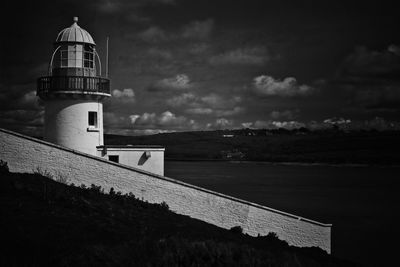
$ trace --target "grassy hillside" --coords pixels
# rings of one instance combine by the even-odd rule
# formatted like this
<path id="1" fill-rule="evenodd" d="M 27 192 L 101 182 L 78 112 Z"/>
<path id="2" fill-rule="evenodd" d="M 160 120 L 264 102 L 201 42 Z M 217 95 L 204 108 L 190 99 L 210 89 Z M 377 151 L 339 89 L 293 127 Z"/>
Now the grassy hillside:
<path id="1" fill-rule="evenodd" d="M 311 131 L 304 129 L 290 131 L 281 129 L 277 130 L 258 130 L 245 129 L 237 130 L 167 133 L 148 136 L 127 136 L 105 135 L 105 144 L 147 144 L 162 145 L 166 147 L 166 157 L 172 159 L 188 160 L 193 159 L 224 160 L 246 160 L 280 162 L 334 163 L 390 164 L 400 164 L 400 133 L 393 131 L 380 132 L 374 131 L 367 131 L 345 132 L 339 130 Z"/>
<path id="2" fill-rule="evenodd" d="M 101 189 L 95 186 L 88 188 L 66 185 L 37 174 L 25 174 L 9 173 L 4 167 L 0 169 L 0 197 L 1 201 L 0 232 L 3 248 L 0 253 L 0 262 L 2 266 L 351 266 L 352 264 L 335 258 L 316 248 L 299 248 L 293 247 L 271 235 L 256 238 L 241 234 L 239 229 L 225 230 L 197 220 L 171 212 L 165 204 L 159 205 L 142 202 L 131 195 L 123 195 L 112 191 L 108 194 L 104 194 Z"/>

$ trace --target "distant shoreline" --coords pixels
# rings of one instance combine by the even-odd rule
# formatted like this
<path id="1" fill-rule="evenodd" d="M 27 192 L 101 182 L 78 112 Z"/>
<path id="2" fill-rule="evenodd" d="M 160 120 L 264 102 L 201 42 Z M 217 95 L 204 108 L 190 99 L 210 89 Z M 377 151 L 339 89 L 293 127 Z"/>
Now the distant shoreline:
<path id="1" fill-rule="evenodd" d="M 237 160 L 215 159 L 208 159 L 196 158 L 192 159 L 178 158 L 165 158 L 165 161 L 172 161 L 195 162 L 219 162 L 238 163 L 242 163 L 265 164 L 277 165 L 300 166 L 319 166 L 342 167 L 391 167 L 396 168 L 400 167 L 400 164 L 378 164 L 356 163 L 339 163 L 317 162 L 295 162 L 273 161 L 263 161 L 241 160 Z"/>

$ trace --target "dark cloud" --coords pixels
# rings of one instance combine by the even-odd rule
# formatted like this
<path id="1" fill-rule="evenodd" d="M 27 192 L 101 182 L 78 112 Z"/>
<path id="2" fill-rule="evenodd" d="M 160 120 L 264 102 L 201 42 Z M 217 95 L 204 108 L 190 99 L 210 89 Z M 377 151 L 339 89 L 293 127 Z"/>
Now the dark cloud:
<path id="1" fill-rule="evenodd" d="M 400 56 L 399 52 L 400 48 L 397 46 L 392 44 L 382 51 L 374 51 L 362 46 L 355 49 L 354 53 L 348 56 L 344 62 L 341 71 L 339 75 L 354 81 L 357 82 L 362 82 L 364 78 L 369 82 L 374 79 L 395 80 L 400 81 Z"/>
<path id="2" fill-rule="evenodd" d="M 213 129 L 243 127 L 296 127 L 304 125 L 311 127 L 311 120 L 322 126 L 327 118 L 346 118 L 353 125 L 360 121 L 360 125 L 377 117 L 383 119 L 387 128 L 400 117 L 399 74 L 399 31 L 400 19 L 396 9 L 386 2 L 352 1 L 346 3 L 302 0 L 292 2 L 284 1 L 173 0 L 91 0 L 87 1 L 69 0 L 53 1 L 45 0 L 40 2 L 24 1 L 5 2 L 2 7 L 8 13 L 0 18 L 2 25 L 13 25 L 1 28 L 1 35 L 8 41 L 0 42 L 0 108 L 2 116 L 0 126 L 28 132 L 40 132 L 43 106 L 34 99 L 35 81 L 37 77 L 46 75 L 53 44 L 58 32 L 71 24 L 73 16 L 79 16 L 79 24 L 94 36 L 102 62 L 105 62 L 105 39 L 110 36 L 110 74 L 113 97 L 105 102 L 105 130 L 110 133 L 137 134 L 200 129 Z"/>
<path id="3" fill-rule="evenodd" d="M 356 113 L 363 113 L 371 115 L 374 111 L 376 115 L 386 114 L 392 116 L 396 116 L 399 114 L 400 100 L 400 62 L 399 47 L 393 44 L 380 51 L 371 50 L 364 47 L 357 47 L 354 52 L 347 57 L 342 64 L 336 78 L 336 86 L 339 86 L 344 91 L 348 98 L 346 111 L 356 111 Z"/>
<path id="4" fill-rule="evenodd" d="M 209 37 L 212 32 L 214 25 L 214 20 L 209 18 L 209 19 L 202 21 L 194 21 L 184 27 L 182 33 L 182 37 L 186 38 L 197 39 L 204 39 Z"/>
<path id="5" fill-rule="evenodd" d="M 214 65 L 233 64 L 256 65 L 262 65 L 266 63 L 270 60 L 270 56 L 265 48 L 261 47 L 253 47 L 251 48 L 242 48 L 229 51 L 225 52 L 221 54 L 212 56 L 209 60 L 210 64 Z"/>
<path id="6" fill-rule="evenodd" d="M 171 37 L 166 35 L 168 34 L 163 31 L 163 30 L 156 26 L 153 26 L 143 31 L 138 34 L 138 37 L 144 41 L 151 43 L 157 43 L 165 41 L 170 39 Z"/>
<path id="7" fill-rule="evenodd" d="M 282 119 L 291 120 L 292 120 L 299 116 L 298 115 L 300 111 L 299 109 L 294 109 L 296 110 L 289 110 L 277 111 L 275 110 L 270 113 L 270 115 L 271 119 L 276 120 Z"/>

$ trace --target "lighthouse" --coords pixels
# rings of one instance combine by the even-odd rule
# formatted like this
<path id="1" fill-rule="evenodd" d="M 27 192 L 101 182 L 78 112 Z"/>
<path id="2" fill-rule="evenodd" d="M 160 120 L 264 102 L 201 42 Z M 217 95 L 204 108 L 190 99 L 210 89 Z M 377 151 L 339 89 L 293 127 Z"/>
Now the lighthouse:
<path id="1" fill-rule="evenodd" d="M 97 147 L 103 146 L 103 101 L 110 96 L 110 79 L 101 76 L 101 61 L 96 49 L 96 45 L 91 35 L 78 25 L 78 18 L 74 16 L 72 25 L 60 31 L 54 43 L 54 49 L 51 56 L 47 76 L 37 78 L 37 95 L 43 100 L 45 109 L 44 130 L 44 140 L 69 148 L 93 155 L 97 155 Z"/>

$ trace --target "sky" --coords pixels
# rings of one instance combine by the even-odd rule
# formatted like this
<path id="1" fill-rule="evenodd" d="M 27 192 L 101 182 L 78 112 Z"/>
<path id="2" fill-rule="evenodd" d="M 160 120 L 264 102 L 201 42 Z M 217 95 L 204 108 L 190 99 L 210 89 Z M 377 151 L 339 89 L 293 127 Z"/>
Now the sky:
<path id="1" fill-rule="evenodd" d="M 44 106 L 36 97 L 36 78 L 46 76 L 54 42 L 59 32 L 73 23 L 72 18 L 78 16 L 80 26 L 93 36 L 103 63 L 105 62 L 106 38 L 110 38 L 109 52 L 110 58 L 109 69 L 112 97 L 104 102 L 105 133 L 136 135 L 180 131 L 249 128 L 294 128 L 299 127 L 320 128 L 335 124 L 355 128 L 400 129 L 400 16 L 392 1 L 381 1 L 247 0 L 243 1 L 227 0 L 113 0 L 23 1 L 2 2 L 0 56 L 0 127 L 38 136 L 42 135 Z"/>

